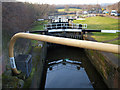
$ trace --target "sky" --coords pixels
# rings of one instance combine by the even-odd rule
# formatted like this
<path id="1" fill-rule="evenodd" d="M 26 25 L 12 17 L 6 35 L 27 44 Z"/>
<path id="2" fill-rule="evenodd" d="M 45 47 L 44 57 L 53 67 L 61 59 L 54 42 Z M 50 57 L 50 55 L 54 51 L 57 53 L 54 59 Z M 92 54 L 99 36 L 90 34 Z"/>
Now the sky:
<path id="1" fill-rule="evenodd" d="M 27 2 L 38 3 L 42 4 L 40 3 L 51 4 L 95 4 L 108 3 L 115 3 L 120 1 L 120 0 L 16 0 L 18 1 Z"/>

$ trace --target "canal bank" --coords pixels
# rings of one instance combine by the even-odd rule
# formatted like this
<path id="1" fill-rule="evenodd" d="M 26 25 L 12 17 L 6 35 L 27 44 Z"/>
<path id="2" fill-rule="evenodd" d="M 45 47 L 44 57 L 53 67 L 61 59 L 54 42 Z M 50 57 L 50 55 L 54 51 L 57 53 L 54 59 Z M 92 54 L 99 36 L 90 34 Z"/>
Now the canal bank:
<path id="1" fill-rule="evenodd" d="M 96 69 L 102 77 L 104 81 L 109 88 L 120 88 L 120 66 L 119 66 L 120 64 L 118 60 L 119 60 L 117 56 L 116 58 L 115 54 L 114 56 L 113 53 L 109 53 L 100 51 L 85 49 L 86 54 L 89 58 L 92 64 Z M 90 37 L 90 36 L 89 34 L 86 38 L 86 40 L 95 41 L 94 38 Z"/>
<path id="2" fill-rule="evenodd" d="M 23 87 L 24 88 L 39 88 L 39 86 L 41 83 L 41 81 L 43 70 L 44 65 L 47 53 L 47 43 L 45 42 L 38 41 L 38 43 L 34 46 L 33 47 L 31 51 L 30 52 L 31 56 L 32 54 L 32 71 L 30 77 L 27 78 Z"/>

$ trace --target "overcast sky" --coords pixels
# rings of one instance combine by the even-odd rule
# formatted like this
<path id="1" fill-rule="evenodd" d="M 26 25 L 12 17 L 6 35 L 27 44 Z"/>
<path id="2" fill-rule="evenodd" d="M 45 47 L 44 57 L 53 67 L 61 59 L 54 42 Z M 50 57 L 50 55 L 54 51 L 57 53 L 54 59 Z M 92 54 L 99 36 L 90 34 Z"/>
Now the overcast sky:
<path id="1" fill-rule="evenodd" d="M 19 1 L 26 2 L 39 3 L 53 4 L 96 4 L 99 3 L 97 4 L 106 3 L 115 3 L 119 1 L 120 1 L 120 0 L 16 0 Z"/>

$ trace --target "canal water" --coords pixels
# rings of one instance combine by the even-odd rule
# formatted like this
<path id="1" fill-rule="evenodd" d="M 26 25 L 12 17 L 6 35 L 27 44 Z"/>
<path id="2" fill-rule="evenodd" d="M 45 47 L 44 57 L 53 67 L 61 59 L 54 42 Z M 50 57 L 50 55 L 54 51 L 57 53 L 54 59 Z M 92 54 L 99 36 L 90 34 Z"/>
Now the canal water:
<path id="1" fill-rule="evenodd" d="M 55 46 L 52 46 L 48 48 L 46 62 L 44 66 L 44 70 L 42 79 L 40 88 L 44 89 L 49 88 L 90 88 L 94 90 L 94 89 L 101 88 L 107 89 L 107 87 L 103 81 L 103 80 L 99 74 L 96 70 L 92 65 L 85 52 L 84 49 L 72 47 L 65 46 L 59 45 Z"/>

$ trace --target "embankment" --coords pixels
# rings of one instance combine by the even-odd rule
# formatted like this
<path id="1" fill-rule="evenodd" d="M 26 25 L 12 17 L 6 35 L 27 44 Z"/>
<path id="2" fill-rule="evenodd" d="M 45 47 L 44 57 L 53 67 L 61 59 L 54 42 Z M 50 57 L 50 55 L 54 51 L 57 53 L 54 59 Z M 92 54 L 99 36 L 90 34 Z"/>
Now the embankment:
<path id="1" fill-rule="evenodd" d="M 114 57 L 116 56 L 112 54 L 114 53 L 100 52 L 102 51 L 91 50 L 85 49 L 86 53 L 90 60 L 93 65 L 100 74 L 102 77 L 104 81 L 109 88 L 120 88 L 120 69 L 118 57 Z M 86 38 L 87 40 L 91 40 L 90 38 Z M 93 39 L 92 41 L 94 41 Z"/>

